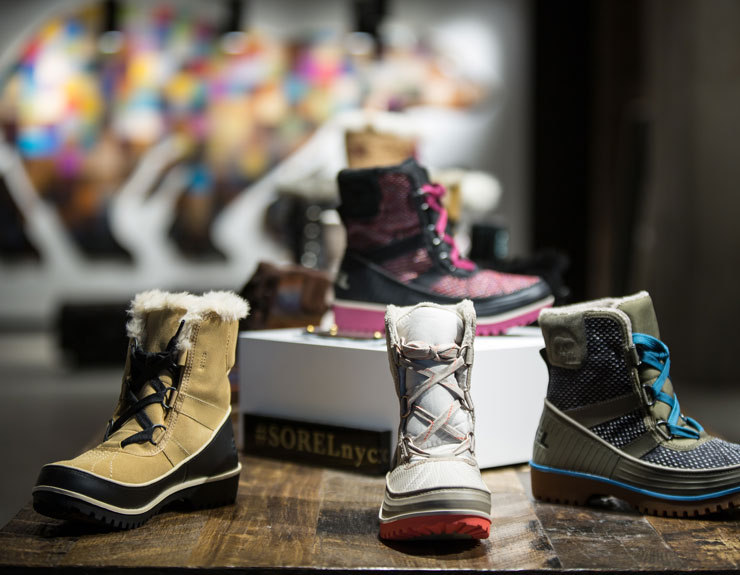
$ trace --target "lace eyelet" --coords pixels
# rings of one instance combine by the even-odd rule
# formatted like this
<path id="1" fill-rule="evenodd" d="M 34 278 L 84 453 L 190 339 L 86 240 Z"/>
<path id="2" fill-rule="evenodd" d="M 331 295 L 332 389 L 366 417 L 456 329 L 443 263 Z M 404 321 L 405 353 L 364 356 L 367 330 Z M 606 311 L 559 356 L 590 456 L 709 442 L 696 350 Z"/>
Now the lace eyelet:
<path id="1" fill-rule="evenodd" d="M 449 256 L 449 254 L 448 253 L 443 251 L 444 252 L 440 252 L 439 257 L 442 260 L 446 260 Z"/>
<path id="2" fill-rule="evenodd" d="M 162 428 L 165 434 L 168 428 L 164 425 L 160 424 L 156 424 L 151 428 L 152 430 L 152 438 L 150 439 L 150 443 L 154 444 L 152 445 L 157 445 L 157 441 L 156 443 L 153 438 L 154 432 L 157 428 Z"/>
<path id="3" fill-rule="evenodd" d="M 668 424 L 667 420 L 660 419 L 655 422 L 655 427 L 656 431 L 668 441 L 674 437 L 672 433 L 667 430 Z"/>
<path id="4" fill-rule="evenodd" d="M 410 404 L 409 406 L 408 401 L 409 395 L 405 395 L 401 397 L 401 401 L 402 407 L 403 412 L 401 416 L 402 419 L 405 419 L 409 417 L 411 413 Z"/>
<path id="5" fill-rule="evenodd" d="M 420 209 L 424 211 L 427 211 L 429 208 L 429 204 L 425 202 L 421 204 Z"/>
<path id="6" fill-rule="evenodd" d="M 435 236 L 432 240 L 432 244 L 435 246 L 439 246 L 441 244 L 441 240 L 440 238 Z"/>
<path id="7" fill-rule="evenodd" d="M 645 384 L 642 385 L 643 393 L 645 400 L 647 406 L 650 407 L 654 406 L 656 402 L 655 395 L 653 391 L 652 386 Z"/>
<path id="8" fill-rule="evenodd" d="M 168 411 L 173 409 L 174 405 L 169 403 L 172 396 L 170 394 L 177 391 L 177 388 L 173 386 L 168 386 L 164 391 L 164 395 L 163 395 L 161 403 L 164 409 Z"/>

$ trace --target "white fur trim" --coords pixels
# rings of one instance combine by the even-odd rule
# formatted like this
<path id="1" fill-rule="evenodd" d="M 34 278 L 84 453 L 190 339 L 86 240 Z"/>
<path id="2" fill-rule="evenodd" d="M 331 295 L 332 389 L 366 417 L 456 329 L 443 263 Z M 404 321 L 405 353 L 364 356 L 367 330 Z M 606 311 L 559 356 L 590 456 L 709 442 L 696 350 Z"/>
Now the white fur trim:
<path id="1" fill-rule="evenodd" d="M 178 349 L 189 349 L 193 325 L 210 315 L 216 315 L 223 321 L 237 321 L 247 316 L 249 311 L 249 305 L 245 300 L 236 294 L 228 291 L 209 292 L 201 296 L 194 295 L 187 292 L 164 292 L 156 289 L 137 294 L 133 300 L 128 311 L 130 319 L 126 326 L 129 337 L 144 341 L 146 322 L 146 316 L 153 311 L 164 310 L 171 310 L 183 313 L 181 317 L 185 322 L 178 339 Z"/>
<path id="2" fill-rule="evenodd" d="M 143 341 L 145 335 L 146 321 L 146 316 L 153 311 L 166 309 L 177 310 L 181 310 L 185 314 L 188 309 L 194 305 L 198 298 L 187 292 L 166 292 L 156 289 L 138 293 L 132 301 L 128 312 L 130 319 L 126 326 L 128 337 Z"/>
<path id="3" fill-rule="evenodd" d="M 237 321 L 246 317 L 249 312 L 249 306 L 246 300 L 231 291 L 212 291 L 206 293 L 200 297 L 198 303 L 196 304 L 197 312 L 203 317 L 213 314 L 217 315 L 223 321 Z M 196 311 L 196 309 L 191 308 L 189 314 Z"/>

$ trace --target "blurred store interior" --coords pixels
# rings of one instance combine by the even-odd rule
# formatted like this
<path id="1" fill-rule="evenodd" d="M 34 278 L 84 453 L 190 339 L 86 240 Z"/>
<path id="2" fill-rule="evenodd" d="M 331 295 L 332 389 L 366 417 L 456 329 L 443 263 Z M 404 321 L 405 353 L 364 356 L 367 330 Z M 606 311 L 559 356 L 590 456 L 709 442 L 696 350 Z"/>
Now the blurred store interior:
<path id="1" fill-rule="evenodd" d="M 8 468 L 0 481 L 0 524 L 4 524 L 27 500 L 40 465 L 73 454 L 104 427 L 117 396 L 126 344 L 124 329 L 126 303 L 141 289 L 240 290 L 262 260 L 334 273 L 342 240 L 336 217 L 336 172 L 364 154 L 409 149 L 457 194 L 454 213 L 458 243 L 482 261 L 503 268 L 548 270 L 561 303 L 648 290 L 653 297 L 684 410 L 727 439 L 740 440 L 735 414 L 740 402 L 734 358 L 740 314 L 738 255 L 740 251 L 740 161 L 740 4 L 731 0 L 578 0 L 566 3 L 543 0 L 236 0 L 26 0 L 3 4 L 0 31 L 0 423 L 3 438 L 0 456 Z"/>

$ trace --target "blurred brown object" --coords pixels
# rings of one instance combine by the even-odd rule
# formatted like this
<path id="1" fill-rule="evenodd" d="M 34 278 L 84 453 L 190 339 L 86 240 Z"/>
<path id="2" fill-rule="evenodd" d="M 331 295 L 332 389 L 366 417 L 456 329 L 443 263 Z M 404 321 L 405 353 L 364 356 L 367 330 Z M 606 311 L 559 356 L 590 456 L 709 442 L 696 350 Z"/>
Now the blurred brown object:
<path id="1" fill-rule="evenodd" d="M 240 322 L 240 330 L 251 330 L 302 327 L 319 324 L 329 307 L 329 291 L 331 287 L 331 281 L 327 273 L 295 265 L 278 266 L 267 262 L 260 262 L 254 274 L 242 289 L 240 295 L 248 300 L 251 309 L 248 317 Z"/>
<path id="2" fill-rule="evenodd" d="M 447 192 L 442 198 L 443 204 L 448 213 L 448 218 L 453 224 L 461 221 L 463 203 L 462 192 L 462 173 L 458 171 L 448 171 L 448 173 L 436 173 L 432 174 L 434 181 L 444 186 Z"/>
<path id="3" fill-rule="evenodd" d="M 386 132 L 378 132 L 370 126 L 362 130 L 356 131 L 348 130 L 345 135 L 345 139 L 348 162 L 348 167 L 354 169 L 396 165 L 415 155 L 416 151 L 416 140 L 412 137 Z"/>

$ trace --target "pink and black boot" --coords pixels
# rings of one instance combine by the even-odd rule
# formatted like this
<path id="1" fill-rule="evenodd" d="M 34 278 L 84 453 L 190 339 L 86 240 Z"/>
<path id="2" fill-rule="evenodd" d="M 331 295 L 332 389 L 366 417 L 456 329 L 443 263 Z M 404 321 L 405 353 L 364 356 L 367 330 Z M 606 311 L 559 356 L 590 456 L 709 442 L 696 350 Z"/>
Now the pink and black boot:
<path id="1" fill-rule="evenodd" d="M 341 171 L 338 176 L 341 204 L 339 211 L 347 231 L 347 247 L 335 284 L 335 322 L 340 332 L 350 334 L 370 334 L 384 331 L 384 313 L 387 305 L 409 306 L 422 302 L 451 304 L 467 298 L 473 301 L 478 320 L 477 335 L 503 334 L 510 327 L 528 324 L 536 320 L 540 310 L 551 305 L 554 299 L 547 284 L 539 277 L 510 274 L 478 268 L 472 261 L 462 258 L 453 239 L 447 232 L 447 214 L 442 204 L 445 188 L 429 181 L 426 170 L 412 158 L 397 166 Z"/>

